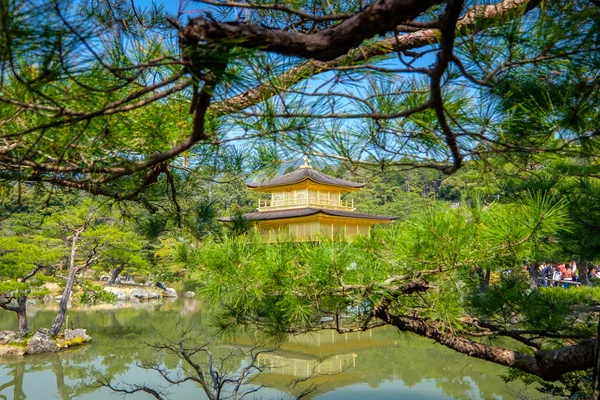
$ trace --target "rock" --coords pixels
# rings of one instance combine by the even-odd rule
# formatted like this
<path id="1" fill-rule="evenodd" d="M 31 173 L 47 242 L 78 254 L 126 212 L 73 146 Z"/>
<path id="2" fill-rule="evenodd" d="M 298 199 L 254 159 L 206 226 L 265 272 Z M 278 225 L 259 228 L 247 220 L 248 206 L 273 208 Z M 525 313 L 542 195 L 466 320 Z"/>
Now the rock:
<path id="1" fill-rule="evenodd" d="M 130 294 L 130 297 L 139 300 L 153 299 L 157 299 L 161 297 L 160 293 L 153 291 L 150 290 L 137 288 L 137 289 L 132 290 Z"/>
<path id="2" fill-rule="evenodd" d="M 131 297 L 139 300 L 142 299 L 147 299 L 149 298 L 149 294 L 150 292 L 144 289 L 139 289 L 139 288 L 131 291 L 130 295 Z"/>
<path id="3" fill-rule="evenodd" d="M 129 298 L 129 297 L 126 293 L 120 292 L 116 292 L 118 293 L 114 293 L 116 297 L 116 299 L 115 300 L 119 302 L 124 302 L 128 300 Z"/>
<path id="4" fill-rule="evenodd" d="M 81 338 L 84 343 L 90 342 L 93 339 L 88 335 L 87 334 L 86 329 L 80 329 L 82 328 L 78 329 L 65 329 L 63 334 L 65 342 L 66 341 L 70 341 L 77 338 Z"/>
<path id="5" fill-rule="evenodd" d="M 0 331 L 0 358 L 7 358 L 23 356 L 25 352 L 25 345 L 26 341 L 23 336 L 23 334 L 15 331 L 5 330 L 7 331 Z"/>
<path id="6" fill-rule="evenodd" d="M 172 288 L 167 288 L 164 293 L 164 297 L 175 298 L 179 297 L 178 296 L 176 290 Z"/>
<path id="7" fill-rule="evenodd" d="M 16 346 L 4 345 L 0 345 L 0 358 L 7 358 L 18 357 L 23 356 L 25 352 L 25 348 L 24 347 Z"/>
<path id="8" fill-rule="evenodd" d="M 122 284 L 133 285 L 137 285 L 133 276 L 126 276 L 122 278 L 121 281 Z"/>
<path id="9" fill-rule="evenodd" d="M 37 331 L 30 340 L 26 349 L 25 354 L 29 355 L 47 353 L 51 352 L 55 352 L 59 350 L 59 347 L 47 334 Z"/>
<path id="10" fill-rule="evenodd" d="M 196 296 L 196 293 L 192 291 L 186 291 L 184 295 L 186 297 L 191 298 Z"/>
<path id="11" fill-rule="evenodd" d="M 104 289 L 105 291 L 110 293 L 116 296 L 116 301 L 123 302 L 128 300 L 129 298 L 129 294 L 125 291 L 121 289 L 114 287 L 109 286 L 105 286 Z"/>
<path id="12" fill-rule="evenodd" d="M 45 294 L 47 295 L 43 296 L 43 302 L 48 305 L 48 304 L 52 303 L 53 299 L 53 296 L 50 294 Z"/>
<path id="13" fill-rule="evenodd" d="M 18 336 L 16 332 L 14 331 L 6 330 L 4 331 L 0 331 L 0 344 L 2 345 L 14 342 L 17 338 Z"/>

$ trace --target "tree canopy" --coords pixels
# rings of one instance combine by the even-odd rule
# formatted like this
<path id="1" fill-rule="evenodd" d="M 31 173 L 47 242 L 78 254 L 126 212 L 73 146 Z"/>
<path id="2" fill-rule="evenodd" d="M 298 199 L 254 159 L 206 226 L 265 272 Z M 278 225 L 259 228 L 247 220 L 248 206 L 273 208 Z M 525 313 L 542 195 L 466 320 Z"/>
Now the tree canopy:
<path id="1" fill-rule="evenodd" d="M 306 153 L 347 163 L 378 167 L 427 167 L 451 174 L 469 160 L 485 161 L 494 154 L 516 154 L 525 163 L 542 153 L 593 155 L 596 131 L 593 121 L 597 108 L 597 5 L 592 2 L 506 0 L 495 4 L 458 1 L 325 2 L 297 1 L 285 6 L 273 3 L 201 1 L 197 9 L 183 1 L 176 12 L 160 6 L 132 7 L 128 1 L 28 2 L 13 0 L 2 5 L 1 101 L 3 145 L 0 149 L 2 180 L 9 182 L 44 182 L 52 186 L 80 189 L 121 199 L 140 199 L 148 202 L 167 189 L 175 193 L 176 180 L 191 176 L 212 177 L 230 172 L 241 175 L 278 160 L 292 159 Z"/>
<path id="2" fill-rule="evenodd" d="M 385 324 L 429 338 L 450 348 L 551 381 L 577 370 L 591 368 L 594 358 L 593 321 L 575 308 L 598 303 L 598 290 L 560 291 L 523 285 L 519 270 L 547 259 L 577 259 L 582 264 L 597 261 L 599 216 L 598 155 L 600 4 L 595 0 L 504 0 L 499 2 L 451 0 L 290 1 L 181 1 L 176 11 L 157 5 L 142 7 L 125 0 L 41 1 L 10 0 L 0 3 L 0 171 L 4 225 L 29 223 L 22 204 L 45 197 L 47 211 L 56 192 L 87 192 L 113 199 L 136 223 L 117 221 L 111 213 L 83 236 L 82 248 L 102 246 L 106 263 L 144 269 L 149 265 L 139 254 L 151 240 L 161 244 L 156 256 L 206 280 L 204 295 L 227 306 L 222 325 L 253 321 L 274 332 L 312 329 L 363 330 Z M 265 246 L 241 225 L 223 235 L 213 218 L 224 209 L 233 214 L 253 208 L 253 197 L 243 193 L 243 178 L 268 176 L 308 154 L 333 174 L 372 183 L 363 195 L 365 211 L 386 211 L 403 215 L 399 224 L 352 243 L 322 241 L 320 245 L 282 243 Z M 10 234 L 0 237 L 0 272 L 13 280 L 41 261 L 36 231 L 19 240 Z M 49 212 L 56 231 L 82 216 Z M 518 341 L 523 349 L 486 343 L 500 337 Z M 505 274 L 490 286 L 490 272 Z M 11 282 L 8 290 L 21 290 L 22 282 Z M 126 201 L 141 205 L 132 214 Z"/>

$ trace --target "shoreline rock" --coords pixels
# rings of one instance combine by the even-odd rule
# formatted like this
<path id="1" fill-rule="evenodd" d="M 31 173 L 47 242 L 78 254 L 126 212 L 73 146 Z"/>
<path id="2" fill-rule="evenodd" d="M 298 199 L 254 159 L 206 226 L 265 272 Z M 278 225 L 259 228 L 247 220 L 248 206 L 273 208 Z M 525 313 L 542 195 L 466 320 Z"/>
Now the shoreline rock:
<path id="1" fill-rule="evenodd" d="M 91 342 L 92 338 L 87 333 L 85 329 L 65 329 L 64 333 L 54 338 L 49 336 L 46 330 L 40 329 L 29 338 L 13 331 L 0 331 L 0 358 L 10 358 L 56 352 L 69 348 L 79 346 Z"/>
<path id="2" fill-rule="evenodd" d="M 57 352 L 60 348 L 57 343 L 53 340 L 45 333 L 41 331 L 37 331 L 29 341 L 26 349 L 24 354 L 29 355 L 41 354 L 51 352 Z"/>
<path id="3" fill-rule="evenodd" d="M 119 302 L 128 302 L 127 301 L 135 303 L 163 298 L 177 298 L 178 296 L 176 290 L 168 287 L 164 290 L 157 289 L 146 287 L 129 287 L 105 286 L 104 290 L 116 296 L 116 301 Z"/>
<path id="4" fill-rule="evenodd" d="M 153 291 L 146 289 L 141 289 L 137 288 L 133 290 L 132 290 L 130 294 L 130 297 L 138 300 L 153 299 L 157 299 L 161 297 L 161 294 L 155 291 Z"/>
<path id="5" fill-rule="evenodd" d="M 130 303 L 135 304 L 156 299 L 170 299 L 179 298 L 176 290 L 168 287 L 162 282 L 158 282 L 153 286 L 153 281 L 148 281 L 146 285 L 138 284 L 128 284 L 120 283 L 109 286 L 105 286 L 105 282 L 95 282 L 101 285 L 103 290 L 115 296 L 115 303 Z M 59 285 L 53 282 L 47 282 L 42 286 L 48 293 L 38 298 L 29 298 L 28 305 L 34 306 L 39 304 L 49 306 L 54 304 L 60 301 L 62 297 L 62 290 Z M 78 293 L 73 293 L 68 301 L 74 305 L 79 305 L 79 300 Z"/>
<path id="6" fill-rule="evenodd" d="M 65 341 L 73 341 L 77 339 L 80 339 L 87 343 L 92 341 L 92 337 L 88 335 L 87 334 L 87 329 L 78 328 L 76 329 L 65 329 L 63 333 L 63 337 Z"/>
<path id="7" fill-rule="evenodd" d="M 3 331 L 0 331 L 0 345 L 4 345 L 21 341 L 23 337 L 22 335 L 19 335 L 19 333 L 11 330 L 7 330 Z"/>

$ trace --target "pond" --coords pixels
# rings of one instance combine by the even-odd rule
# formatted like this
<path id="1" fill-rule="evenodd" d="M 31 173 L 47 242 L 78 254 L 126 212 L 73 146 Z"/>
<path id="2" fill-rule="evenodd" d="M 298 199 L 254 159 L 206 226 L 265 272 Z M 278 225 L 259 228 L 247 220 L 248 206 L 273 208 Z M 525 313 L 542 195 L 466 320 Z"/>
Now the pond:
<path id="1" fill-rule="evenodd" d="M 390 327 L 377 329 L 366 333 L 340 334 L 330 331 L 324 331 L 309 335 L 290 336 L 276 352 L 267 354 L 262 362 L 274 365 L 256 378 L 253 384 L 270 386 L 260 390 L 257 397 L 267 399 L 286 398 L 291 382 L 313 375 L 317 390 L 307 397 L 323 399 L 463 399 L 506 399 L 524 395 L 530 398 L 540 397 L 534 390 L 515 383 L 505 384 L 500 377 L 507 369 L 486 362 L 461 355 L 417 336 L 399 333 L 396 329 Z M 177 339 L 177 332 L 182 323 L 193 323 L 195 332 L 207 340 L 214 335 L 211 326 L 213 314 L 196 299 L 181 298 L 174 301 L 154 304 L 133 304 L 122 308 L 104 307 L 70 310 L 68 322 L 69 327 L 85 327 L 93 338 L 92 344 L 58 354 L 31 356 L 16 361 L 0 360 L 0 398 L 20 400 L 55 399 L 103 399 L 120 397 L 106 388 L 97 388 L 93 383 L 100 377 L 109 377 L 114 384 L 120 382 L 167 386 L 155 371 L 148 371 L 138 367 L 137 362 L 156 359 L 169 369 L 176 369 L 180 360 L 175 356 L 162 355 L 141 343 L 152 343 L 169 338 Z M 32 328 L 49 327 L 56 313 L 51 309 L 40 307 L 30 310 L 29 323 Z M 199 387 L 192 383 L 167 388 L 171 399 L 205 398 Z M 13 313 L 3 311 L 0 315 L 0 329 L 16 329 L 16 319 Z M 244 364 L 246 360 L 233 358 L 228 361 L 234 370 Z M 150 399 L 148 394 L 134 394 L 127 399 Z M 241 337 L 236 346 L 249 345 L 248 338 Z"/>

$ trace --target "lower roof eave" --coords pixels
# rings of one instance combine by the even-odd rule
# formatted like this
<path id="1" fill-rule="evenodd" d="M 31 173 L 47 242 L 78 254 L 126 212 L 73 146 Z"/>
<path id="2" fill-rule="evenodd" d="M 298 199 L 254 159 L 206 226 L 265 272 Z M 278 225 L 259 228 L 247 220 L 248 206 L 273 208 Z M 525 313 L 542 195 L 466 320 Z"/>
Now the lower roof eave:
<path id="1" fill-rule="evenodd" d="M 264 221 L 287 220 L 302 218 L 311 216 L 322 215 L 330 217 L 339 218 L 351 219 L 374 223 L 383 223 L 395 221 L 398 217 L 392 216 L 386 216 L 367 214 L 348 211 L 308 208 L 303 208 L 299 209 L 255 212 L 243 215 L 244 218 L 250 221 Z M 233 222 L 233 217 L 225 217 L 217 219 L 222 222 Z"/>

